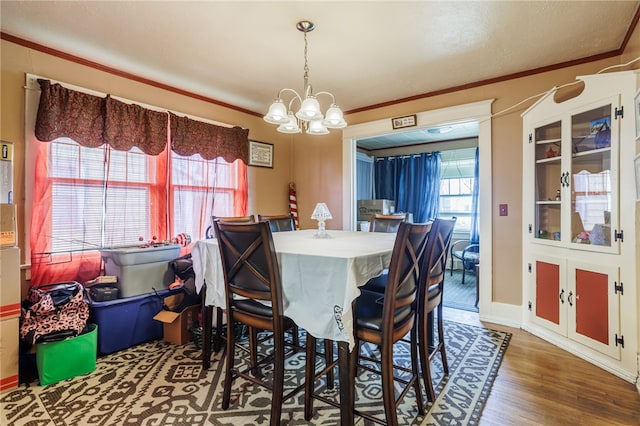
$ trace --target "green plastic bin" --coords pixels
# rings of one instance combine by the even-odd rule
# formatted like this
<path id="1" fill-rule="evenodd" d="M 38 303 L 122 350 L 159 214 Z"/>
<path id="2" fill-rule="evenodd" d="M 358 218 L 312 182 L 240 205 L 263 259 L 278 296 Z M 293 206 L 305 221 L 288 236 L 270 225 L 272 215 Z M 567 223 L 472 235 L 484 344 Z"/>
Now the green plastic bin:
<path id="1" fill-rule="evenodd" d="M 36 344 L 36 361 L 40 385 L 43 386 L 51 384 L 77 376 L 90 373 L 96 369 L 97 347 L 97 340 L 98 328 L 96 324 L 87 324 L 87 332 L 75 337 L 60 341 L 40 343 Z"/>

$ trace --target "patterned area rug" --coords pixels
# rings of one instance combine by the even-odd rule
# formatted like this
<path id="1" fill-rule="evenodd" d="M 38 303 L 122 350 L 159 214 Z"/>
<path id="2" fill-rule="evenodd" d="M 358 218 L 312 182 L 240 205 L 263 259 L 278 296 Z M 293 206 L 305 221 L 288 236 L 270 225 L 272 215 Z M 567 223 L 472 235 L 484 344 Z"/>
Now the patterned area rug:
<path id="1" fill-rule="evenodd" d="M 202 370 L 199 349 L 192 343 L 180 346 L 157 341 L 136 346 L 98 359 L 97 368 L 93 373 L 43 387 L 37 383 L 23 384 L 16 390 L 0 395 L 0 425 L 106 425 L 263 425 L 269 423 L 270 393 L 242 380 L 235 380 L 230 407 L 225 412 L 221 408 L 223 373 L 221 354 L 217 354 L 209 371 Z M 506 333 L 445 320 L 449 377 L 443 377 L 439 356 L 432 364 L 433 378 L 438 400 L 425 408 L 430 411 L 424 416 L 418 416 L 412 390 L 398 409 L 399 425 L 468 425 L 477 424 L 511 335 Z M 281 425 L 339 425 L 339 410 L 315 399 L 314 404 L 314 417 L 311 422 L 305 422 L 303 412 L 303 391 L 284 402 Z M 383 416 L 379 377 L 364 371 L 357 380 L 356 403 L 359 408 Z M 286 388 L 292 388 L 303 379 L 304 354 L 290 357 L 287 366 Z M 329 397 L 338 398 L 337 389 L 327 390 L 324 381 L 319 381 L 317 390 Z M 401 358 L 408 359 L 408 347 L 400 347 L 397 352 Z M 368 426 L 368 422 L 356 416 L 356 424 Z"/>

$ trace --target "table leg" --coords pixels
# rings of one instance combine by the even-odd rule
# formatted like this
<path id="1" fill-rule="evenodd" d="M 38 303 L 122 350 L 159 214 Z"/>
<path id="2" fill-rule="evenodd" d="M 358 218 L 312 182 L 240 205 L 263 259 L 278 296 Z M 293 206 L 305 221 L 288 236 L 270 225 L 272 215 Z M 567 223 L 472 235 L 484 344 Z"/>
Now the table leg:
<path id="1" fill-rule="evenodd" d="M 341 426 L 354 425 L 354 418 L 353 409 L 355 401 L 355 395 L 353 387 L 349 385 L 350 381 L 349 374 L 349 357 L 350 359 L 349 342 L 339 341 L 338 344 L 338 360 L 339 372 L 340 394 L 340 410 Z"/>
<path id="2" fill-rule="evenodd" d="M 202 363 L 203 369 L 208 370 L 211 364 L 210 357 L 211 359 L 211 347 L 212 315 L 212 311 L 213 307 L 205 305 L 205 289 L 203 286 L 202 293 L 202 323 L 203 321 L 202 330 Z"/>

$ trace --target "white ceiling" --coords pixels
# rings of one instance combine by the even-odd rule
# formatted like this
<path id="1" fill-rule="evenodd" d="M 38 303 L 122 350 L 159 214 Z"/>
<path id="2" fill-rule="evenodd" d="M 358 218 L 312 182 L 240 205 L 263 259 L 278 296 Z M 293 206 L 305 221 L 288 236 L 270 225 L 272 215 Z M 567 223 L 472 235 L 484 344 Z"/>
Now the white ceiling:
<path id="1" fill-rule="evenodd" d="M 303 84 L 303 36 L 295 27 L 296 22 L 307 18 L 315 23 L 316 29 L 308 34 L 310 81 L 315 92 L 329 91 L 335 95 L 337 104 L 345 111 L 352 110 L 604 53 L 620 49 L 640 1 L 288 1 L 20 1 L 2 0 L 0 4 L 1 30 L 6 33 L 133 74 L 258 113 L 263 115 L 280 88 L 288 87 L 301 91 Z M 328 98 L 319 97 L 323 107 Z"/>

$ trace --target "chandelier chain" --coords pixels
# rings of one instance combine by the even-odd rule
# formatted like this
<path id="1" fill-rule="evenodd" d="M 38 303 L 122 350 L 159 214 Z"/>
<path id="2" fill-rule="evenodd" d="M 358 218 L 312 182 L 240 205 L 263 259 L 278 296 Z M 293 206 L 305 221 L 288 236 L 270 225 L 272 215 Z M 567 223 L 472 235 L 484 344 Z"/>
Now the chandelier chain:
<path id="1" fill-rule="evenodd" d="M 307 30 L 303 32 L 304 36 L 304 60 L 305 58 L 304 67 L 304 89 L 305 93 L 306 93 L 308 86 L 309 74 L 308 59 L 307 54 L 308 56 L 308 53 Z"/>

